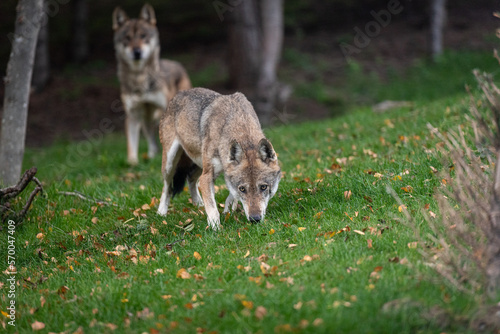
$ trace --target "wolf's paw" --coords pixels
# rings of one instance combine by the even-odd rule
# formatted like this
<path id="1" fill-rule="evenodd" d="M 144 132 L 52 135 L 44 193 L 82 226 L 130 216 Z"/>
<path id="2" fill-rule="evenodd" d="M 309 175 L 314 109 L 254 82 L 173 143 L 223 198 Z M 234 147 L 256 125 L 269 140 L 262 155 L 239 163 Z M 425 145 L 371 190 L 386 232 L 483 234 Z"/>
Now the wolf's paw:
<path id="1" fill-rule="evenodd" d="M 157 212 L 160 215 L 165 216 L 167 215 L 168 207 L 168 206 L 160 204 L 160 205 Z"/>
<path id="2" fill-rule="evenodd" d="M 227 203 L 227 200 L 224 206 L 223 214 L 226 214 L 230 212 L 232 207 L 232 203 Z"/>
<path id="3" fill-rule="evenodd" d="M 238 200 L 235 199 L 232 195 L 233 194 L 229 194 L 225 202 L 224 209 L 223 213 L 225 214 L 231 211 L 235 211 L 236 208 L 238 203 Z"/>
<path id="4" fill-rule="evenodd" d="M 208 221 L 208 225 L 215 231 L 217 231 L 221 229 L 221 226 L 219 217 L 211 219 L 209 216 Z"/>
<path id="5" fill-rule="evenodd" d="M 127 160 L 127 163 L 131 166 L 137 166 L 139 162 L 137 158 L 130 158 L 130 156 Z"/>
<path id="6" fill-rule="evenodd" d="M 192 202 L 194 206 L 199 207 L 203 207 L 204 205 L 203 201 L 199 197 L 197 198 L 192 198 Z"/>
<path id="7" fill-rule="evenodd" d="M 156 148 L 152 149 L 149 149 L 148 152 L 148 157 L 149 159 L 153 159 L 158 153 L 158 149 Z"/>

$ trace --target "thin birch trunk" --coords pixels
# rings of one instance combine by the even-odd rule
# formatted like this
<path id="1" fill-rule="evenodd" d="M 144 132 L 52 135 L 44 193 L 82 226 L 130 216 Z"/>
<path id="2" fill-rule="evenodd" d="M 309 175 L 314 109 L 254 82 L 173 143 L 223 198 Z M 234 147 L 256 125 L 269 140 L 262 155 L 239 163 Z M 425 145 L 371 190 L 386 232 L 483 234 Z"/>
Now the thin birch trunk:
<path id="1" fill-rule="evenodd" d="M 0 141 L 0 184 L 7 186 L 15 184 L 20 177 L 23 158 L 31 81 L 37 40 L 40 27 L 43 4 L 43 0 L 19 0 L 17 8 L 17 15 L 15 23 L 15 33 L 8 36 L 13 45 L 7 68 L 7 74 L 5 80 L 5 86 L 4 107 L 2 119 Z"/>

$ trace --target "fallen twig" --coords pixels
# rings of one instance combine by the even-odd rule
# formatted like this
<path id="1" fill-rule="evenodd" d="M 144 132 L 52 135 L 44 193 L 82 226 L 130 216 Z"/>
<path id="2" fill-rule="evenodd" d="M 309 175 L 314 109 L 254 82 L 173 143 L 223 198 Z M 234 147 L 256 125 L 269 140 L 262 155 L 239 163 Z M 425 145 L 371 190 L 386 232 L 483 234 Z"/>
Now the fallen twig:
<path id="1" fill-rule="evenodd" d="M 17 222 L 17 225 L 21 223 L 35 198 L 38 193 L 43 193 L 43 187 L 40 181 L 34 176 L 37 172 L 37 167 L 32 167 L 26 171 L 21 178 L 17 185 L 4 188 L 0 189 L 0 216 L 2 219 L 5 218 L 4 212 L 8 212 L 16 216 L 15 218 Z M 23 207 L 20 212 L 16 214 L 15 210 L 11 209 L 11 203 L 6 201 L 15 197 L 21 193 L 28 185 L 32 181 L 37 185 L 30 195 L 26 203 Z"/>
<path id="2" fill-rule="evenodd" d="M 32 180 L 34 176 L 37 172 L 37 168 L 36 167 L 32 167 L 26 171 L 25 172 L 21 178 L 17 185 L 8 187 L 6 188 L 0 189 L 0 199 L 8 199 L 14 197 L 23 191 L 31 180 Z M 38 183 L 40 182 L 37 179 Z"/>
<path id="3" fill-rule="evenodd" d="M 93 198 L 83 194 L 77 191 L 71 192 L 58 191 L 58 195 L 59 194 L 67 196 L 74 196 L 84 200 L 94 202 L 101 205 L 105 205 L 118 206 L 117 204 L 111 203 L 107 201 L 102 200 Z"/>
<path id="4" fill-rule="evenodd" d="M 21 211 L 20 210 L 18 220 L 22 221 L 32 203 L 36 195 L 40 192 L 44 193 L 43 192 L 43 189 L 40 182 L 35 178 L 33 178 L 34 180 L 36 179 L 35 183 L 37 183 L 37 185 L 30 195 L 25 205 Z"/>

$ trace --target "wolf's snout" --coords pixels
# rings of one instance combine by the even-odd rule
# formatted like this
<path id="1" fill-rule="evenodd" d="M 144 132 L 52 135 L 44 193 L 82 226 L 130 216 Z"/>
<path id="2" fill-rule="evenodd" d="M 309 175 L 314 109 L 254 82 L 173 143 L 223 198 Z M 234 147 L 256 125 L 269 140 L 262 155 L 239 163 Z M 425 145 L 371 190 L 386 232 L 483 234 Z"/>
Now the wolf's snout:
<path id="1" fill-rule="evenodd" d="M 140 48 L 136 47 L 137 48 L 133 48 L 133 52 L 134 60 L 140 60 L 141 58 L 142 52 Z"/>
<path id="2" fill-rule="evenodd" d="M 249 217 L 250 222 L 255 223 L 257 223 L 261 221 L 262 217 L 261 215 L 253 215 Z"/>

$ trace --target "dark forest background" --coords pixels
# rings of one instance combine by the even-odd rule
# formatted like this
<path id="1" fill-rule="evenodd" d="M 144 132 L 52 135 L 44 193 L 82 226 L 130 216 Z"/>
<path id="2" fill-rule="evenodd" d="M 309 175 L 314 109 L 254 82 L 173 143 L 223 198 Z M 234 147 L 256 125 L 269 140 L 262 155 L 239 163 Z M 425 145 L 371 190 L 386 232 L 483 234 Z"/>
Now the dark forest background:
<path id="1" fill-rule="evenodd" d="M 218 3 L 229 4 L 235 1 L 193 0 L 151 0 L 149 2 L 156 10 L 163 50 L 171 52 L 185 51 L 204 45 L 224 42 L 226 35 L 224 24 L 220 19 L 216 9 Z M 336 34 L 343 31 L 349 34 L 349 28 L 373 20 L 369 11 L 387 8 L 388 0 L 313 0 L 309 1 L 285 0 L 285 31 L 287 36 L 299 36 L 321 32 Z M 114 58 L 112 41 L 111 14 L 114 8 L 119 5 L 127 11 L 131 17 L 136 17 L 144 2 L 134 0 L 114 1 L 107 0 L 101 1 L 89 0 L 88 4 L 89 8 L 88 34 L 90 50 L 89 60 L 110 60 Z M 51 62 L 54 68 L 62 68 L 71 61 L 72 18 L 73 4 L 71 0 L 51 0 L 50 11 L 56 13 L 50 20 L 50 40 Z M 485 10 L 492 13 L 499 1 L 487 0 L 468 1 L 464 0 L 449 1 L 447 7 L 452 29 L 467 30 L 472 23 L 479 25 L 486 23 L 481 18 L 481 13 Z M 393 17 L 394 21 L 404 22 L 410 28 L 426 33 L 429 21 L 429 1 L 401 0 L 404 9 L 401 14 Z M 7 34 L 13 31 L 16 0 L 5 0 L 0 3 L 0 64 L 5 65 L 11 48 Z M 5 66 L 0 66 L 0 73 L 5 74 Z M 327 42 L 335 43 L 340 42 L 333 39 Z"/>
<path id="2" fill-rule="evenodd" d="M 314 119 L 331 116 L 339 112 L 344 112 L 349 104 L 374 104 L 377 98 L 359 91 L 352 96 L 344 91 L 346 75 L 355 71 L 361 72 L 358 79 L 375 75 L 382 80 L 390 78 L 391 73 L 404 73 L 415 61 L 429 58 L 429 11 L 430 1 L 402 0 L 403 12 L 392 17 L 391 23 L 349 64 L 340 51 L 339 43 L 353 43 L 355 27 L 362 27 L 373 18 L 369 12 L 387 8 L 388 0 L 315 0 L 309 1 L 285 0 L 285 40 L 279 74 L 280 79 L 293 87 L 294 92 L 286 110 L 294 116 L 280 121 Z M 50 80 L 43 90 L 32 95 L 28 123 L 27 144 L 33 147 L 57 140 L 82 139 L 81 129 L 96 127 L 103 117 L 120 118 L 110 107 L 119 97 L 110 14 L 118 4 L 132 17 L 137 17 L 143 1 L 88 1 L 88 17 L 87 32 L 89 52 L 84 62 L 74 62 L 72 46 L 75 0 L 50 0 L 52 13 L 49 23 Z M 163 56 L 181 61 L 187 69 L 195 86 L 203 86 L 223 92 L 231 91 L 227 75 L 227 20 L 221 20 L 216 8 L 218 3 L 229 4 L 235 1 L 171 0 L 150 0 L 156 12 Z M 500 7 L 498 1 L 486 0 L 469 1 L 457 0 L 447 4 L 448 18 L 445 29 L 444 45 L 446 50 L 484 51 L 493 49 L 497 44 L 495 29 L 499 25 L 492 13 Z M 2 0 L 0 4 L 0 75 L 4 76 L 10 50 L 9 33 L 13 32 L 16 0 Z M 3 101 L 3 85 L 0 90 L 0 101 Z M 124 126 L 117 120 L 117 130 Z"/>

